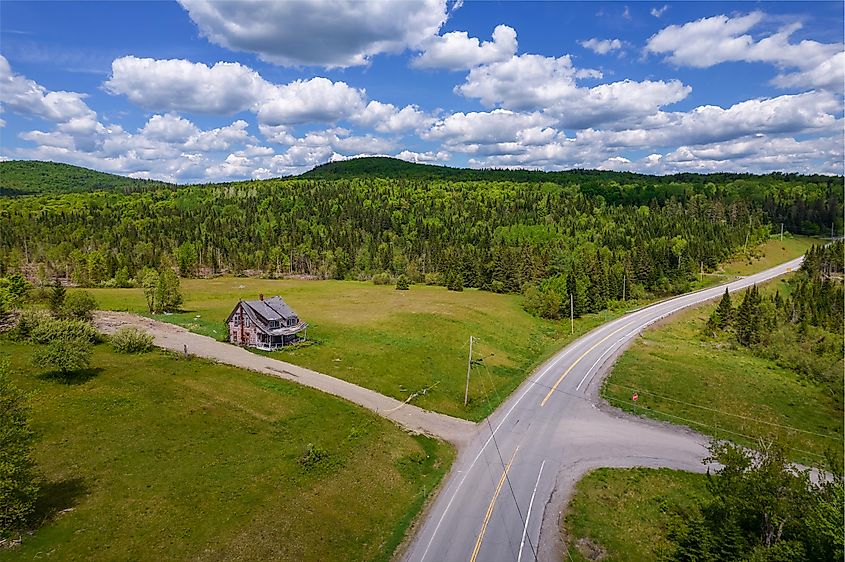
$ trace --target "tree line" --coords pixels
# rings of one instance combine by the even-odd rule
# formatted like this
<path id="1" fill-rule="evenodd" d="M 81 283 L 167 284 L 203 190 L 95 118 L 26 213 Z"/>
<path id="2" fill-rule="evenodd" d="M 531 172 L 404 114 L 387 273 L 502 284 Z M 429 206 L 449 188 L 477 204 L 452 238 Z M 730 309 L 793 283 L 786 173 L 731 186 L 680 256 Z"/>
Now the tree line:
<path id="1" fill-rule="evenodd" d="M 845 329 L 845 298 L 843 294 L 843 259 L 845 247 L 841 241 L 824 246 L 813 246 L 806 254 L 801 267 L 789 281 L 781 284 L 775 291 L 766 293 L 754 286 L 746 290 L 737 307 L 727 290 L 708 320 L 705 330 L 711 337 L 733 338 L 738 344 L 753 349 L 756 353 L 771 358 L 781 365 L 825 386 L 833 398 L 842 405 L 843 333 Z"/>
<path id="2" fill-rule="evenodd" d="M 301 274 L 335 278 L 369 277 L 377 273 L 406 274 L 415 282 L 427 275 L 462 275 L 464 286 L 518 293 L 525 284 L 570 271 L 582 272 L 581 263 L 599 259 L 609 275 L 617 276 L 621 267 L 631 271 L 631 280 L 650 290 L 666 286 L 703 266 L 711 269 L 746 242 L 753 243 L 769 234 L 762 213 L 744 201 L 727 202 L 699 195 L 682 202 L 675 199 L 638 206 L 609 205 L 600 197 L 587 197 L 576 189 L 551 184 L 416 182 L 393 180 L 273 180 L 212 187 L 193 187 L 128 194 L 94 193 L 0 199 L 0 257 L 7 270 L 35 263 L 45 264 L 46 274 L 64 275 L 81 285 L 124 284 L 142 269 L 176 262 L 184 276 L 203 271 L 254 272 L 268 275 Z"/>

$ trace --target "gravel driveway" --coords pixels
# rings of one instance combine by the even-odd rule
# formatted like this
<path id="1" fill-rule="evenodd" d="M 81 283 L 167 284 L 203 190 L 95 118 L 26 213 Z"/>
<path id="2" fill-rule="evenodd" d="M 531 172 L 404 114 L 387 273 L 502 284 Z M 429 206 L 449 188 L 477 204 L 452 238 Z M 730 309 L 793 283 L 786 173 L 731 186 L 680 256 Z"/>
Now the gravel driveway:
<path id="1" fill-rule="evenodd" d="M 237 346 L 221 342 L 209 337 L 193 333 L 179 326 L 124 312 L 98 311 L 95 316 L 95 324 L 102 333 L 111 334 L 123 326 L 134 326 L 152 335 L 156 346 L 181 353 L 187 345 L 188 354 L 199 357 L 292 381 L 345 399 L 370 410 L 381 416 L 391 420 L 410 431 L 425 434 L 448 441 L 459 447 L 468 442 L 477 430 L 475 423 L 422 409 L 350 383 L 309 369 L 253 353 Z"/>

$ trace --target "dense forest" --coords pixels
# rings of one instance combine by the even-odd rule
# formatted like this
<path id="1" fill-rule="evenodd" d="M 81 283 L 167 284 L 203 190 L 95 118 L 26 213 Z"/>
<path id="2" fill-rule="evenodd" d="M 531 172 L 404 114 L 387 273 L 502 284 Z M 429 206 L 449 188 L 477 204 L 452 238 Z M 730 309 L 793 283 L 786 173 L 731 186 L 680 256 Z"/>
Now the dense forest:
<path id="1" fill-rule="evenodd" d="M 813 233 L 830 227 L 841 230 L 842 179 L 824 177 L 725 175 L 653 177 L 611 172 L 536 172 L 497 170 L 477 171 L 415 165 L 388 159 L 362 159 L 320 167 L 301 178 L 187 186 L 147 183 L 139 189 L 117 184 L 104 190 L 0 197 L 0 268 L 36 270 L 45 283 L 58 275 L 87 286 L 131 284 L 145 267 L 177 266 L 183 276 L 224 272 L 277 276 L 294 274 L 343 279 L 367 279 L 379 274 L 459 288 L 465 286 L 503 292 L 530 292 L 539 314 L 555 317 L 565 294 L 574 294 L 576 314 L 604 309 L 610 300 L 684 291 L 700 269 L 711 270 L 742 247 L 749 247 L 766 238 L 784 222 L 788 230 Z M 6 171 L 10 162 L 0 164 L 1 185 L 7 185 Z M 17 179 L 17 185 L 37 185 L 37 179 Z M 444 177 L 422 177 L 430 169 Z M 407 177 L 392 177 L 405 169 Z"/>

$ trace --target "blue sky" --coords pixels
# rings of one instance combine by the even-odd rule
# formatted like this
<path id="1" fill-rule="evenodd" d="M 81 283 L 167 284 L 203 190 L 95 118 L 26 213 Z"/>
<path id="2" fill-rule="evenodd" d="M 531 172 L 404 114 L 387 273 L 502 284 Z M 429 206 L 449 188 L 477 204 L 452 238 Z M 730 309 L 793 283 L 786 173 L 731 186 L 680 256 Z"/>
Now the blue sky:
<path id="1" fill-rule="evenodd" d="M 472 167 L 603 168 L 662 174 L 683 171 L 842 173 L 845 63 L 842 2 L 582 2 L 384 2 L 291 0 L 286 2 L 0 2 L 0 157 L 56 160 L 127 175 L 187 182 L 270 177 L 298 173 L 326 161 L 370 154 L 387 154 L 413 161 Z"/>

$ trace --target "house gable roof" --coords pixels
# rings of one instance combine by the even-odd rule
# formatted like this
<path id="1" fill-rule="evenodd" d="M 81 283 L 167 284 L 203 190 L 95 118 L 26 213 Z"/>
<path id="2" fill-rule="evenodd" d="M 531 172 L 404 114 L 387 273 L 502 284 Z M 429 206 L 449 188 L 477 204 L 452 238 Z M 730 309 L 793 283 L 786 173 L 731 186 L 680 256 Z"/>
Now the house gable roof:
<path id="1" fill-rule="evenodd" d="M 259 329 L 266 332 L 270 321 L 286 319 L 297 316 L 290 306 L 279 296 L 275 296 L 267 299 L 251 301 L 240 301 L 234 308 L 225 322 L 230 322 L 237 311 L 239 306 L 243 305 L 244 310 L 249 318 L 254 322 Z"/>
<path id="2" fill-rule="evenodd" d="M 249 307 L 267 321 L 286 319 L 297 315 L 283 299 L 279 296 L 275 296 L 264 300 L 246 301 L 242 303 Z"/>

